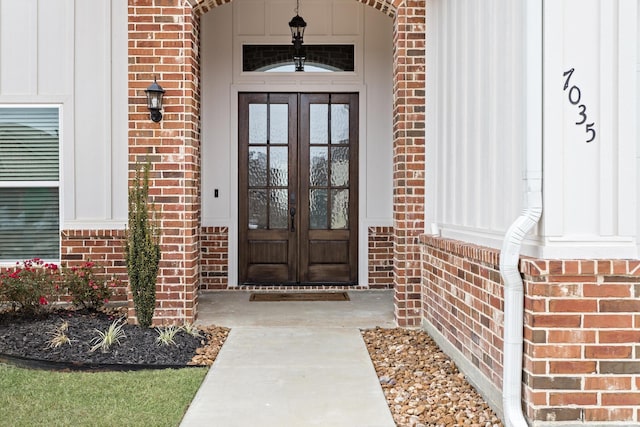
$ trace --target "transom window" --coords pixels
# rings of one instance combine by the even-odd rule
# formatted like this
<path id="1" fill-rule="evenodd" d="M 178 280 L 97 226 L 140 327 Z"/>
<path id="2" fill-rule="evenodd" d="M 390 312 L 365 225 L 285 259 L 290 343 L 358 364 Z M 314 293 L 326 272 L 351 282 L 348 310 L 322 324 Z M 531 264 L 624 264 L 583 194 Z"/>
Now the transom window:
<path id="1" fill-rule="evenodd" d="M 37 257 L 46 260 L 60 260 L 59 164 L 60 129 L 59 109 L 55 107 L 37 108 L 24 107 L 10 108 L 0 107 L 0 262 L 13 262 Z"/>
<path id="2" fill-rule="evenodd" d="M 295 66 L 293 60 L 294 50 L 292 45 L 243 45 L 243 72 L 295 72 Z M 303 45 L 306 59 L 304 67 L 304 72 L 354 72 L 354 45 L 332 45 Z"/>

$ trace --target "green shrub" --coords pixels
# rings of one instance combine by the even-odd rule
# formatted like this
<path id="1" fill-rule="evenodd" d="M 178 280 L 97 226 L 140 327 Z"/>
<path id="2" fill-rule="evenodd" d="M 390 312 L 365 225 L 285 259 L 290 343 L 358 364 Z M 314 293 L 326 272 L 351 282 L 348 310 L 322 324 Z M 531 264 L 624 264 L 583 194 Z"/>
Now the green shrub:
<path id="1" fill-rule="evenodd" d="M 134 305 L 139 324 L 144 327 L 149 327 L 152 322 L 156 299 L 155 291 L 160 258 L 159 232 L 153 221 L 149 217 L 149 173 L 150 165 L 148 161 L 141 173 L 139 165 L 136 165 L 135 181 L 129 191 L 129 220 L 127 232 L 125 250 L 130 289 L 132 293 Z"/>
<path id="2" fill-rule="evenodd" d="M 34 258 L 17 264 L 16 267 L 8 269 L 0 275 L 0 300 L 9 302 L 15 311 L 19 309 L 25 313 L 30 314 L 40 313 L 44 311 L 50 300 L 57 297 L 59 293 L 57 284 L 60 278 L 58 265 L 50 263 L 44 263 L 40 258 Z"/>
<path id="3" fill-rule="evenodd" d="M 112 297 L 113 289 L 118 283 L 114 280 L 110 281 L 106 280 L 104 274 L 100 274 L 95 270 L 101 268 L 94 263 L 89 261 L 78 267 L 62 268 L 62 286 L 68 293 L 71 298 L 72 303 L 77 307 L 81 308 L 96 309 L 101 308 Z"/>

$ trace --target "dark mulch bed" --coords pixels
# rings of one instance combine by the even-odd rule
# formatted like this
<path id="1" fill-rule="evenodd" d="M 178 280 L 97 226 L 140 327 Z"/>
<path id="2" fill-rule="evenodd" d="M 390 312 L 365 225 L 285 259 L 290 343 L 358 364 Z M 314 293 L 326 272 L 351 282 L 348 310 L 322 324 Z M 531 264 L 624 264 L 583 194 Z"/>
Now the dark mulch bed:
<path id="1" fill-rule="evenodd" d="M 143 328 L 133 325 L 126 325 L 122 328 L 127 336 L 120 340 L 120 344 L 114 344 L 106 353 L 100 350 L 90 351 L 93 346 L 91 341 L 98 335 L 97 330 L 105 332 L 118 316 L 100 312 L 62 310 L 37 317 L 25 319 L 10 313 L 0 314 L 0 360 L 4 359 L 29 365 L 29 360 L 44 361 L 43 367 L 51 362 L 60 363 L 61 368 L 89 369 L 111 367 L 116 369 L 120 366 L 128 368 L 137 367 L 184 367 L 192 360 L 198 348 L 205 344 L 203 338 L 193 337 L 182 330 L 174 337 L 175 345 L 159 345 L 157 341 L 158 333 L 154 328 Z M 68 322 L 67 336 L 72 340 L 71 344 L 64 344 L 52 348 L 49 344 L 54 333 L 65 321 Z M 32 366 L 39 366 L 36 361 Z"/>

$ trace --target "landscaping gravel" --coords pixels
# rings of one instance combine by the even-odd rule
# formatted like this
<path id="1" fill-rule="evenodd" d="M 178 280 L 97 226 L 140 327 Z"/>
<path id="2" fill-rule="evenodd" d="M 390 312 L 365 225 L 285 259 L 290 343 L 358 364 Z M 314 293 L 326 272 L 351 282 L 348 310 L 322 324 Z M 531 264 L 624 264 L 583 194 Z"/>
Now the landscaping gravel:
<path id="1" fill-rule="evenodd" d="M 462 426 L 485 427 L 499 427 L 503 424 L 480 395 L 467 381 L 447 355 L 442 352 L 424 331 L 416 330 L 375 328 L 361 332 L 366 344 L 396 424 L 401 427 L 447 427 Z"/>

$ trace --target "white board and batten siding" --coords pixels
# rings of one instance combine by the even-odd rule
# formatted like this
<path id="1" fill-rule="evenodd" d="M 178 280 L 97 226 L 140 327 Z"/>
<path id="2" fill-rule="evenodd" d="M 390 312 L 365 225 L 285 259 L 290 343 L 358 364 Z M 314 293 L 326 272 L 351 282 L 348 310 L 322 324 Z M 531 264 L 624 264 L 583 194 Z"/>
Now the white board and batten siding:
<path id="1" fill-rule="evenodd" d="M 524 6 L 522 1 L 507 0 L 475 1 L 457 1 L 427 0 L 427 87 L 426 220 L 427 232 L 431 231 L 430 224 L 437 226 L 442 236 L 499 248 L 505 231 L 518 214 L 522 206 L 522 153 L 525 137 L 524 124 L 526 109 L 524 94 Z"/>
<path id="2" fill-rule="evenodd" d="M 638 0 L 555 0 L 541 2 L 543 23 L 542 57 L 543 71 L 543 215 L 538 228 L 526 239 L 524 254 L 546 258 L 637 258 L 639 211 L 637 207 L 640 185 L 637 173 L 640 163 L 637 129 L 637 82 L 640 75 L 638 56 Z M 506 230 L 523 208 L 523 150 L 526 139 L 524 118 L 532 105 L 524 95 L 525 83 L 526 27 L 525 0 L 455 1 L 428 0 L 427 71 L 428 77 L 427 112 L 427 232 L 435 223 L 443 236 L 499 248 Z"/>
<path id="3" fill-rule="evenodd" d="M 61 162 L 60 186 L 61 190 L 62 229 L 123 228 L 127 216 L 127 2 L 104 0 L 0 0 L 0 106 L 51 106 L 60 108 Z"/>

